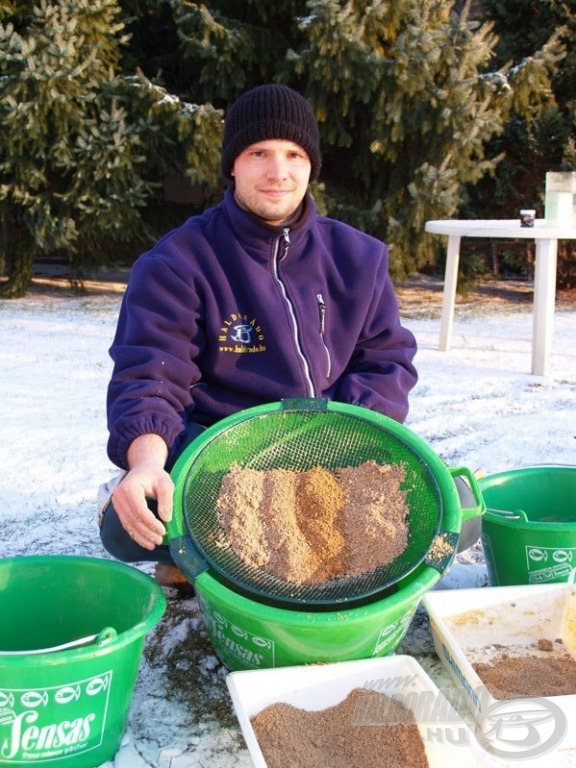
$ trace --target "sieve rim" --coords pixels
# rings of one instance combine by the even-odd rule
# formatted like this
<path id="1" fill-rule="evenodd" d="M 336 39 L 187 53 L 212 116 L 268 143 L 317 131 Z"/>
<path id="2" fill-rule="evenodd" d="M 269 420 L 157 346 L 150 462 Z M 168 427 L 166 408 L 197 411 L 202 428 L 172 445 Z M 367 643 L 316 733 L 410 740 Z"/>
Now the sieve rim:
<path id="1" fill-rule="evenodd" d="M 386 417 L 356 406 L 323 401 L 323 409 L 314 402 L 314 408 L 308 408 L 300 401 L 290 405 L 282 402 L 248 409 L 211 427 L 192 443 L 186 457 L 181 457 L 175 479 L 177 492 L 175 497 L 177 510 L 182 516 L 181 524 L 175 526 L 177 535 L 171 543 L 171 551 L 180 548 L 183 540 L 197 550 L 209 568 L 228 586 L 250 597 L 276 605 L 280 603 L 287 607 L 300 607 L 304 604 L 311 609 L 323 609 L 372 601 L 414 571 L 425 559 L 445 520 L 445 509 L 442 482 L 452 481 L 447 468 L 423 441 L 406 428 Z M 361 424 L 364 431 L 368 429 L 386 442 L 387 448 L 400 446 L 411 458 L 410 471 L 417 467 L 416 477 L 420 483 L 425 478 L 426 494 L 433 497 L 435 508 L 427 512 L 433 519 L 427 521 L 428 533 L 425 543 L 417 547 L 416 555 L 408 543 L 406 550 L 387 564 L 356 576 L 343 576 L 318 584 L 298 584 L 278 578 L 262 569 L 248 566 L 235 555 L 223 560 L 221 548 L 214 547 L 214 535 L 199 525 L 197 514 L 185 506 L 190 497 L 190 486 L 196 479 L 194 473 L 208 451 L 218 450 L 218 444 L 227 439 L 239 428 L 246 430 L 254 419 L 269 419 L 287 415 L 318 419 L 319 412 L 333 423 L 335 419 L 343 417 L 350 423 Z M 442 467 L 447 476 L 438 478 L 438 467 Z M 210 528 L 215 522 L 214 514 L 208 522 Z"/>

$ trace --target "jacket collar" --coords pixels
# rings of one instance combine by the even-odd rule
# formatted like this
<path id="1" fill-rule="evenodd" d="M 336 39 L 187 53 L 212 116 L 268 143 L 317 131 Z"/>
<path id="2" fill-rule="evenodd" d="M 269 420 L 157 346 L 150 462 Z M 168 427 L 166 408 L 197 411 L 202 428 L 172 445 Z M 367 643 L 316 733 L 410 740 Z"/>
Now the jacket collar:
<path id="1" fill-rule="evenodd" d="M 287 228 L 283 225 L 279 226 L 272 226 L 267 224 L 261 219 L 250 212 L 240 208 L 234 197 L 234 186 L 232 183 L 226 190 L 223 202 L 223 207 L 232 227 L 240 239 L 255 246 L 258 241 L 268 243 L 276 239 Z M 288 227 L 292 243 L 297 243 L 310 228 L 316 217 L 316 210 L 314 200 L 308 191 L 304 197 L 302 214 L 296 222 Z"/>

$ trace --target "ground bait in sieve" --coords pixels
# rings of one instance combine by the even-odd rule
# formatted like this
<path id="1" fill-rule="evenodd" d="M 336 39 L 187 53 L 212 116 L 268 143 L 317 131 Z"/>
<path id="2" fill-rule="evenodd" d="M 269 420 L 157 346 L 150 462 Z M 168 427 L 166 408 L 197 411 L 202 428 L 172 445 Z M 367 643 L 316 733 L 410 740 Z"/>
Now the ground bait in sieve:
<path id="1" fill-rule="evenodd" d="M 223 478 L 217 502 L 219 519 L 232 549 L 246 565 L 264 570 L 284 580 L 297 584 L 320 584 L 337 577 L 357 576 L 389 563 L 405 550 L 408 540 L 406 493 L 401 486 L 405 476 L 405 465 L 380 465 L 373 461 L 367 461 L 356 467 L 344 467 L 332 471 L 318 466 L 304 472 L 282 469 L 260 470 L 246 469 L 234 464 Z"/>

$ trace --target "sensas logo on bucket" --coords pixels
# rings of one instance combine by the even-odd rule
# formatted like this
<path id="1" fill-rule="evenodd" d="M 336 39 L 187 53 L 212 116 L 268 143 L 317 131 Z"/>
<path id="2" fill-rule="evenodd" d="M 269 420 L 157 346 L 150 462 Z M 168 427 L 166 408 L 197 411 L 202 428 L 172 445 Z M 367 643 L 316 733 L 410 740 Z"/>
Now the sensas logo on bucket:
<path id="1" fill-rule="evenodd" d="M 44 761 L 80 754 L 101 745 L 104 735 L 112 675 L 111 671 L 90 678 L 63 685 L 33 689 L 0 689 L 0 765 L 32 762 L 39 765 Z"/>

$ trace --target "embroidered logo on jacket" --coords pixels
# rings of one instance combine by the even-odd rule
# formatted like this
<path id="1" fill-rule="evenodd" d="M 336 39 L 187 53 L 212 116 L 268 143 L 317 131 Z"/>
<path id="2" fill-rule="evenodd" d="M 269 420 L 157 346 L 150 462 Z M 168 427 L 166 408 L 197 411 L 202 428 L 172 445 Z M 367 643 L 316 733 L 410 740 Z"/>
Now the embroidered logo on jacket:
<path id="1" fill-rule="evenodd" d="M 248 315 L 236 313 L 232 313 L 229 318 L 225 320 L 220 330 L 219 341 L 219 348 L 220 352 L 226 352 L 238 354 L 261 352 L 266 351 L 265 338 L 261 328 L 255 318 L 251 319 Z"/>

